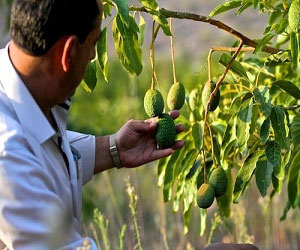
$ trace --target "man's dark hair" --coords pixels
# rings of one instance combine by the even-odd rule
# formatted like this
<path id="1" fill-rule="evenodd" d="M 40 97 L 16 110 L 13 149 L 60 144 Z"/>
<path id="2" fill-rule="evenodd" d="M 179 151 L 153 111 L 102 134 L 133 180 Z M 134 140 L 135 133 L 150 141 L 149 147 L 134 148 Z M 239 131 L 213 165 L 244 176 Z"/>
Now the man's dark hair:
<path id="1" fill-rule="evenodd" d="M 83 43 L 94 26 L 95 19 L 100 13 L 96 0 L 14 0 L 11 13 L 11 39 L 21 48 L 26 52 L 32 55 L 38 56 L 46 54 L 55 43 L 62 37 L 66 35 L 76 35 L 81 43 Z"/>

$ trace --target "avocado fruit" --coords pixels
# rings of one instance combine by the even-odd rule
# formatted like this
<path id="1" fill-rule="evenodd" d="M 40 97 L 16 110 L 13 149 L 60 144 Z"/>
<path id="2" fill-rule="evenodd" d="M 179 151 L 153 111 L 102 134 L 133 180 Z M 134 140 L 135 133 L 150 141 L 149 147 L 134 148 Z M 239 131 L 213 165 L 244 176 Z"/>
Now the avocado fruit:
<path id="1" fill-rule="evenodd" d="M 290 29 L 294 32 L 297 33 L 300 31 L 300 2 L 298 0 L 294 0 L 291 4 L 288 13 L 288 21 Z"/>
<path id="2" fill-rule="evenodd" d="M 202 93 L 202 103 L 206 109 L 206 106 L 209 100 L 210 96 L 210 95 L 214 90 L 216 86 L 216 83 L 209 81 L 208 80 L 204 86 Z M 208 108 L 209 111 L 211 112 L 215 110 L 218 106 L 220 101 L 220 91 L 218 88 L 218 90 L 213 98 L 211 103 Z"/>
<path id="3" fill-rule="evenodd" d="M 185 100 L 185 90 L 184 85 L 180 82 L 175 82 L 171 87 L 168 93 L 167 100 L 167 104 L 170 110 L 179 110 L 183 107 Z"/>
<path id="4" fill-rule="evenodd" d="M 225 170 L 221 167 L 216 167 L 212 172 L 209 178 L 209 182 L 213 187 L 215 191 L 215 196 L 218 197 L 219 197 L 225 194 L 227 187 L 227 182 L 228 184 L 227 177 Z"/>
<path id="5" fill-rule="evenodd" d="M 197 203 L 200 208 L 205 208 L 203 209 L 209 208 L 212 204 L 214 200 L 215 196 L 215 192 L 213 186 L 209 183 L 203 183 L 200 187 L 197 193 Z"/>
<path id="6" fill-rule="evenodd" d="M 144 108 L 146 112 L 149 117 L 153 117 L 161 115 L 163 113 L 164 105 L 164 101 L 162 95 L 159 90 L 155 89 L 149 89 L 146 93 L 144 97 Z"/>
<path id="7" fill-rule="evenodd" d="M 174 122 L 170 115 L 166 113 L 162 113 L 158 118 L 158 122 L 156 130 L 156 136 L 155 134 L 157 144 L 158 144 L 160 148 L 168 148 L 173 146 L 175 142 L 176 136 L 176 127 Z"/>

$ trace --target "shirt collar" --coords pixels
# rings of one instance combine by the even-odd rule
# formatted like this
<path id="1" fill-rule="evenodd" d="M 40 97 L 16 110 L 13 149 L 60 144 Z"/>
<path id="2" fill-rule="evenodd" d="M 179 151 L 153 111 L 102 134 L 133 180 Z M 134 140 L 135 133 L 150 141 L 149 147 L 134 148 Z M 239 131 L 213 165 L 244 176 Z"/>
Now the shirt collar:
<path id="1" fill-rule="evenodd" d="M 25 130 L 29 131 L 30 134 L 41 144 L 43 143 L 55 134 L 55 130 L 51 126 L 49 122 L 32 96 L 25 85 L 13 66 L 9 57 L 8 49 L 9 43 L 5 48 L 0 51 L 0 80 L 6 93 L 12 104 L 14 108 L 20 123 Z"/>

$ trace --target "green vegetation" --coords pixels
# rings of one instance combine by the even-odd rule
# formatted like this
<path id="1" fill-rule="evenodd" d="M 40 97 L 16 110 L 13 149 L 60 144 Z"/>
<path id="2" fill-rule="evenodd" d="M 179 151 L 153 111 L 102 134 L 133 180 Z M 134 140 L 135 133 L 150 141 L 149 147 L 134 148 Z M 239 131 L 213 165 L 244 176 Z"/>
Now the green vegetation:
<path id="1" fill-rule="evenodd" d="M 181 82 L 177 82 L 172 85 L 168 93 L 167 99 L 167 103 L 170 110 L 180 110 L 184 104 L 185 100 L 185 90 L 184 86 Z"/>
<path id="2" fill-rule="evenodd" d="M 161 115 L 163 111 L 164 107 L 164 101 L 162 95 L 159 90 L 155 89 L 154 90 L 150 89 L 146 92 L 144 99 L 144 107 L 146 112 L 149 117 L 153 117 Z"/>
<path id="3" fill-rule="evenodd" d="M 176 137 L 176 128 L 173 120 L 168 113 L 162 113 L 158 118 L 158 122 L 156 132 L 156 141 L 158 144 L 160 148 L 167 148 L 172 147 L 175 141 Z"/>
<path id="4" fill-rule="evenodd" d="M 197 203 L 200 208 L 202 208 L 206 209 L 210 207 L 213 203 L 215 197 L 215 193 L 214 189 L 212 185 L 208 183 L 203 183 L 200 187 L 197 194 Z"/>

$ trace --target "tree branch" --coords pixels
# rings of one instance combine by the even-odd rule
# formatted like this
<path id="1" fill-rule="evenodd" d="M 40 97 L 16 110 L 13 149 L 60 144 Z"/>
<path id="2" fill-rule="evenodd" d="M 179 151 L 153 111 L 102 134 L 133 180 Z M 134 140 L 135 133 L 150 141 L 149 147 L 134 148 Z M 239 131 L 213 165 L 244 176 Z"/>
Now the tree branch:
<path id="1" fill-rule="evenodd" d="M 161 8 L 159 12 L 167 18 L 172 17 L 170 18 L 185 19 L 203 22 L 208 23 L 218 28 L 227 32 L 236 37 L 240 40 L 242 40 L 244 45 L 247 45 L 253 48 L 256 48 L 258 43 L 252 40 L 241 33 L 220 21 L 200 15 L 191 13 L 174 11 L 169 10 L 162 8 Z M 272 54 L 275 54 L 283 50 L 281 50 L 270 46 L 265 46 L 263 50 L 262 51 Z M 129 8 L 131 11 L 148 12 L 144 7 L 132 6 Z"/>

